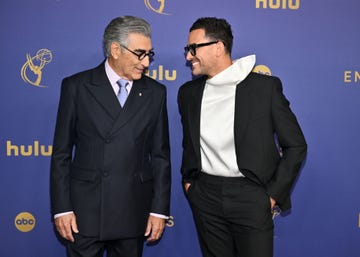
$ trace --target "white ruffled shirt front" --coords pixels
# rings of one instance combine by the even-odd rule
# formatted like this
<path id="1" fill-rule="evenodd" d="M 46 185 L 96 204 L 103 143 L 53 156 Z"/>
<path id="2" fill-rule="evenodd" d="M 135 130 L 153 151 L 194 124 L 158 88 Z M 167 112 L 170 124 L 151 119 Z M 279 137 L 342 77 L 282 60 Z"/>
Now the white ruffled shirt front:
<path id="1" fill-rule="evenodd" d="M 245 57 L 235 60 L 231 66 L 206 81 L 202 102 L 200 128 L 200 146 L 202 167 L 202 171 L 212 175 L 230 177 L 238 177 L 243 175 L 239 170 L 237 163 L 235 150 L 234 135 L 235 94 L 236 86 L 248 76 L 254 67 L 256 59 L 255 55 L 250 55 Z"/>

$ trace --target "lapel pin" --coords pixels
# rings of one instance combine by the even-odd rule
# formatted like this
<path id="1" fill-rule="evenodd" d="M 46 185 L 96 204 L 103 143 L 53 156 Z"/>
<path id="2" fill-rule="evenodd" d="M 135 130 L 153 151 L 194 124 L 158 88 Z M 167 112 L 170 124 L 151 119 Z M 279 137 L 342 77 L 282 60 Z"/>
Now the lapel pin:
<path id="1" fill-rule="evenodd" d="M 139 96 L 142 96 L 142 93 L 140 91 Z"/>

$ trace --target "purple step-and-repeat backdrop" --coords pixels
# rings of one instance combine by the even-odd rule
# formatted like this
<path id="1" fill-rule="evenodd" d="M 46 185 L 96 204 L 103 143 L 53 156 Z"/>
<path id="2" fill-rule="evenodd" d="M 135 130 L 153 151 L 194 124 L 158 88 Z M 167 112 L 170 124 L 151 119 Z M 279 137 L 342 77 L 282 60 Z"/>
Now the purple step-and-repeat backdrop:
<path id="1" fill-rule="evenodd" d="M 181 127 L 176 101 L 177 92 L 180 85 L 191 78 L 191 73 L 185 62 L 183 48 L 187 41 L 188 29 L 197 18 L 204 16 L 224 17 L 231 23 L 235 37 L 233 52 L 234 59 L 249 54 L 257 54 L 257 71 L 282 78 L 285 92 L 302 127 L 309 146 L 308 156 L 292 194 L 293 206 L 291 213 L 275 218 L 275 257 L 360 257 L 360 60 L 359 0 L 321 0 L 317 1 L 299 0 L 227 0 L 223 1 L 207 0 L 190 1 L 178 0 L 107 0 L 103 1 L 87 0 L 72 1 L 68 0 L 5 0 L 0 2 L 0 19 L 1 33 L 0 50 L 2 61 L 1 67 L 0 122 L 0 257 L 65 257 L 65 249 L 56 236 L 51 221 L 49 206 L 49 164 L 56 111 L 62 78 L 76 72 L 96 66 L 103 61 L 102 38 L 104 28 L 113 17 L 124 15 L 133 15 L 143 17 L 151 23 L 153 30 L 153 45 L 157 55 L 147 74 L 167 86 L 173 169 L 171 219 L 161 242 L 154 246 L 145 246 L 144 257 L 201 257 L 191 212 L 180 185 Z"/>

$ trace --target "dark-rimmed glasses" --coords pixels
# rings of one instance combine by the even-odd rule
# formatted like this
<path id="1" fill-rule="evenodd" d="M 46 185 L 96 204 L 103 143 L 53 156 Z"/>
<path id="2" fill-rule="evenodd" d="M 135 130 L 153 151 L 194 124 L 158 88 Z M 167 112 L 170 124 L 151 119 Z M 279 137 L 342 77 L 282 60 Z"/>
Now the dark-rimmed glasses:
<path id="1" fill-rule="evenodd" d="M 189 51 L 191 55 L 194 56 L 196 55 L 196 50 L 197 48 L 206 46 L 218 43 L 220 41 L 211 41 L 211 42 L 196 44 L 196 43 L 188 45 L 184 47 L 185 53 L 186 56 Z"/>
<path id="2" fill-rule="evenodd" d="M 150 50 L 147 54 L 145 50 L 139 49 L 138 49 L 134 51 L 130 50 L 130 49 L 123 45 L 120 45 L 120 46 L 136 56 L 137 56 L 138 60 L 142 60 L 147 56 L 149 56 L 149 60 L 152 60 L 155 54 L 153 50 Z"/>

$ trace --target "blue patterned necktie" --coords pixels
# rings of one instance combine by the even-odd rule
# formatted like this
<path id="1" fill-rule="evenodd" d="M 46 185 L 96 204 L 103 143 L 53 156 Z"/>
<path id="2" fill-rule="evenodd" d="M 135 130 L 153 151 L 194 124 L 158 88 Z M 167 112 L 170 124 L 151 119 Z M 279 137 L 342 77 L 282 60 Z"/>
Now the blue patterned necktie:
<path id="1" fill-rule="evenodd" d="M 128 96 L 128 91 L 127 93 L 126 87 L 129 83 L 128 81 L 123 79 L 119 79 L 117 82 L 117 83 L 119 86 L 119 93 L 118 91 L 117 97 L 121 106 L 123 107 L 125 103 Z"/>

